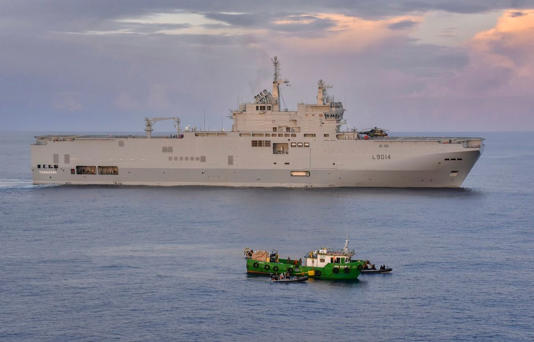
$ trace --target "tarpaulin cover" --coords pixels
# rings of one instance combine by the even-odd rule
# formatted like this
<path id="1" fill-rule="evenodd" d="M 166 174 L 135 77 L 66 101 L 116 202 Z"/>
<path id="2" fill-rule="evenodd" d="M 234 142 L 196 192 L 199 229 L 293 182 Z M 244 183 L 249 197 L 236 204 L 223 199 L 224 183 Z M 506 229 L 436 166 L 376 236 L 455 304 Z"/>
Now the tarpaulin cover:
<path id="1" fill-rule="evenodd" d="M 256 251 L 253 253 L 251 258 L 254 260 L 261 261 L 269 261 L 269 255 L 270 255 L 267 251 L 263 250 L 258 250 L 260 251 Z"/>

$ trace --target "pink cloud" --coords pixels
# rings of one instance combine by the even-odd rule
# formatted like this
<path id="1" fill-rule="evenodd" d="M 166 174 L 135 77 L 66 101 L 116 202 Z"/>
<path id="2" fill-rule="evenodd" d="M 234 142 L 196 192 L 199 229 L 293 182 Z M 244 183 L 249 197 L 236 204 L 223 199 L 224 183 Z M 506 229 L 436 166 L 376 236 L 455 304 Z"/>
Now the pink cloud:
<path id="1" fill-rule="evenodd" d="M 468 69 L 467 77 L 471 78 L 472 83 L 480 84 L 487 82 L 486 86 L 477 87 L 482 94 L 508 96 L 521 96 L 534 95 L 534 10 L 522 10 L 518 16 L 518 10 L 507 10 L 502 14 L 494 28 L 477 34 L 468 45 L 471 57 L 471 63 Z"/>
<path id="2" fill-rule="evenodd" d="M 285 48 L 305 50 L 311 52 L 324 54 L 354 53 L 370 47 L 395 37 L 402 37 L 407 35 L 406 31 L 417 25 L 417 23 L 421 21 L 421 17 L 415 16 L 399 16 L 375 20 L 356 17 L 342 14 L 328 13 L 313 14 L 313 17 L 330 21 L 335 24 L 326 30 L 326 34 L 319 36 L 304 37 L 290 36 L 282 37 L 281 43 Z M 288 23 L 287 20 L 281 20 L 273 23 L 283 25 Z M 304 21 L 298 21 L 302 23 L 307 23 Z"/>

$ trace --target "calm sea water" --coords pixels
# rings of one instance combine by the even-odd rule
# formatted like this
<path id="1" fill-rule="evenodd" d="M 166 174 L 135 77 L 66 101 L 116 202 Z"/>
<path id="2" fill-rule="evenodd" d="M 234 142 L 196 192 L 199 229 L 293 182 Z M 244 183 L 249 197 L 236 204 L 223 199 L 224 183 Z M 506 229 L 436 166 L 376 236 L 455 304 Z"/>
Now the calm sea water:
<path id="1" fill-rule="evenodd" d="M 534 337 L 534 133 L 478 133 L 487 138 L 485 152 L 460 190 L 331 189 L 327 190 L 118 187 L 33 187 L 30 180 L 29 151 L 32 133 L 0 133 L 0 341 L 209 340 L 228 340 L 451 341 L 532 341 Z M 277 248 L 283 256 L 299 257 L 320 246 L 342 247 L 347 233 L 359 257 L 393 266 L 392 275 L 362 275 L 357 283 L 344 283 L 313 281 L 301 284 L 271 284 L 267 278 L 246 276 L 242 248 Z"/>

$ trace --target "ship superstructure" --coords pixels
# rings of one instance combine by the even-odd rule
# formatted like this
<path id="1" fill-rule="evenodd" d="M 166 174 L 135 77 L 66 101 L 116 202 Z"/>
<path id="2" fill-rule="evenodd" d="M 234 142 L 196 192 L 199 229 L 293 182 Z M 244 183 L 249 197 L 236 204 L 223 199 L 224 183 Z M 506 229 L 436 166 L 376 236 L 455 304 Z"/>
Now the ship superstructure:
<path id="1" fill-rule="evenodd" d="M 322 79 L 318 82 L 316 104 L 298 104 L 296 111 L 283 110 L 280 105 L 280 86 L 288 82 L 280 78 L 279 60 L 273 59 L 274 73 L 272 91 L 264 90 L 256 95 L 253 102 L 241 104 L 232 114 L 233 123 L 232 131 L 199 131 L 195 129 L 181 129 L 179 117 L 145 119 L 145 136 L 92 136 L 70 135 L 38 136 L 31 147 L 33 184 L 104 184 L 172 186 L 192 185 L 213 186 L 293 187 L 460 187 L 480 155 L 483 144 L 483 138 L 455 137 L 390 137 L 383 130 L 376 128 L 368 131 L 342 130 L 344 110 L 342 103 L 334 101 L 327 93 L 328 86 Z M 177 131 L 169 136 L 152 136 L 153 126 L 159 120 L 174 120 Z"/>

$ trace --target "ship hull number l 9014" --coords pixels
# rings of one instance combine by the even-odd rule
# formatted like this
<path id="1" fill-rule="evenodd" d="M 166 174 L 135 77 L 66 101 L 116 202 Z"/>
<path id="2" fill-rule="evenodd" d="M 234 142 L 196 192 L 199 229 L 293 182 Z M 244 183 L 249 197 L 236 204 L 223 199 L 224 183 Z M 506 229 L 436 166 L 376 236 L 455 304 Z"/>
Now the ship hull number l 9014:
<path id="1" fill-rule="evenodd" d="M 382 160 L 391 159 L 391 155 L 389 154 L 374 154 L 370 157 L 374 160 Z"/>

